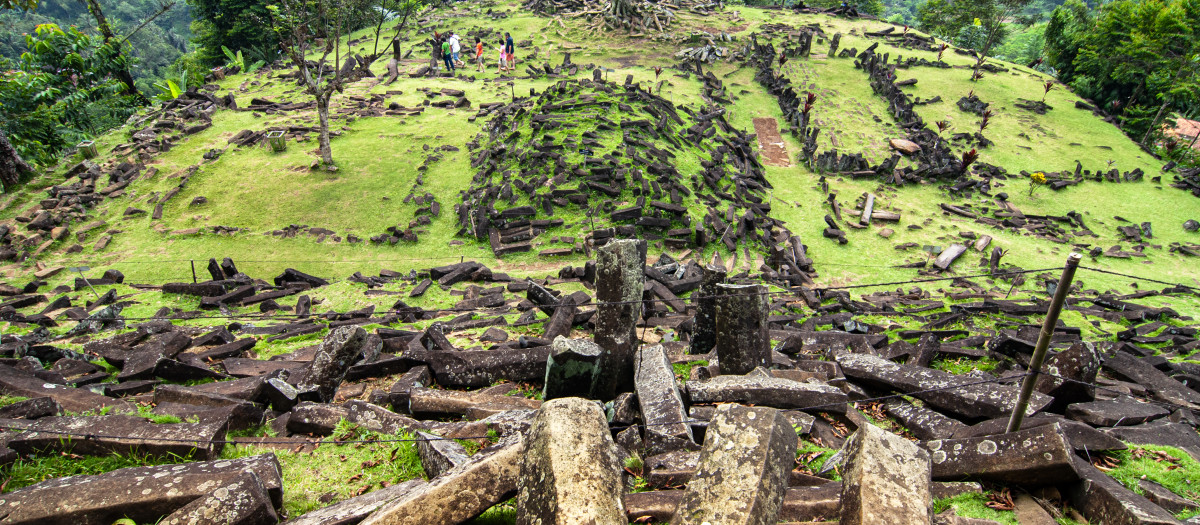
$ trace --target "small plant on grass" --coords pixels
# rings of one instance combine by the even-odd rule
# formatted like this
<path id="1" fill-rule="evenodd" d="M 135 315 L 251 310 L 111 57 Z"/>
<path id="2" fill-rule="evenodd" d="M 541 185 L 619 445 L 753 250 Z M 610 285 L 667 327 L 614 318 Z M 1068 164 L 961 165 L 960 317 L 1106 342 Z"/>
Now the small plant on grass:
<path id="1" fill-rule="evenodd" d="M 982 119 L 979 126 L 979 132 L 981 135 L 990 123 L 990 120 L 994 113 L 990 110 L 985 110 L 982 115 Z"/>
<path id="2" fill-rule="evenodd" d="M 1028 196 L 1032 197 L 1037 190 L 1043 187 L 1047 184 L 1047 179 L 1044 173 L 1039 171 L 1031 174 L 1029 179 Z"/>
<path id="3" fill-rule="evenodd" d="M 1044 90 L 1044 94 L 1041 101 L 1044 105 L 1047 95 L 1056 87 L 1053 81 L 1046 81 L 1043 86 Z"/>
<path id="4" fill-rule="evenodd" d="M 966 175 L 970 165 L 977 161 L 979 157 L 977 150 L 973 149 L 963 153 L 961 159 L 961 165 L 959 175 L 961 177 Z"/>
<path id="5" fill-rule="evenodd" d="M 942 61 L 944 53 L 948 49 L 948 45 L 943 43 L 940 47 L 937 57 L 938 61 Z"/>
<path id="6" fill-rule="evenodd" d="M 941 134 L 945 132 L 949 127 L 949 122 L 942 120 L 938 121 L 934 124 L 938 127 L 938 133 Z"/>

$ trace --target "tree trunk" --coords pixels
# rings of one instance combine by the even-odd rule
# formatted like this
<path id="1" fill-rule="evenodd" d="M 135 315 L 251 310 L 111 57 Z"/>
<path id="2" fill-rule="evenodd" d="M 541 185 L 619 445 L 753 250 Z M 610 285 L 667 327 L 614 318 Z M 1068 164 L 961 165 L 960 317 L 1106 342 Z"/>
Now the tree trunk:
<path id="1" fill-rule="evenodd" d="M 97 23 L 98 29 L 103 37 L 103 42 L 108 43 L 114 40 L 115 36 L 97 0 L 84 0 L 89 11 L 93 16 Z M 133 78 L 127 67 L 122 67 L 116 71 L 117 77 L 125 86 L 123 94 L 133 96 L 138 103 L 144 105 L 149 104 L 149 100 L 136 88 Z M 116 52 L 120 53 L 121 43 L 117 43 L 118 48 Z"/>
<path id="2" fill-rule="evenodd" d="M 316 99 L 319 121 L 319 151 L 324 169 L 335 172 L 336 168 L 333 162 L 330 144 L 329 121 L 329 105 L 330 95 L 318 95 Z"/>
<path id="3" fill-rule="evenodd" d="M 0 130 L 0 184 L 5 192 L 10 191 L 20 184 L 21 180 L 27 176 L 33 174 L 33 168 L 23 160 L 15 149 L 11 144 L 2 130 Z"/>
<path id="4" fill-rule="evenodd" d="M 1170 100 L 1164 100 L 1164 102 L 1159 109 L 1143 137 L 1139 142 L 1142 146 L 1147 146 L 1147 142 L 1159 124 L 1161 118 L 1170 104 Z"/>

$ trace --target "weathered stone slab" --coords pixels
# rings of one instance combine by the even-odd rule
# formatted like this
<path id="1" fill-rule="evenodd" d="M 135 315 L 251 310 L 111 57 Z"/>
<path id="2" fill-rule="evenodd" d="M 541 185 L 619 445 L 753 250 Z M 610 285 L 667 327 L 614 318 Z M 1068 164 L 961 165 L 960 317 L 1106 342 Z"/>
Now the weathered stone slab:
<path id="1" fill-rule="evenodd" d="M 590 396 L 593 382 L 599 370 L 599 361 L 602 351 L 594 342 L 581 339 L 570 339 L 563 337 L 553 339 L 550 355 L 547 360 L 544 381 L 543 399 L 548 400 L 563 397 L 579 396 L 584 397 Z"/>
<path id="2" fill-rule="evenodd" d="M 806 383 L 774 377 L 761 370 L 745 375 L 721 375 L 705 381 L 687 381 L 686 388 L 688 397 L 692 403 L 737 403 L 766 406 L 784 409 L 807 409 L 816 412 L 845 412 L 848 396 L 838 388 L 818 383 Z"/>
<path id="3" fill-rule="evenodd" d="M 930 451 L 933 480 L 956 481 L 967 478 L 1010 483 L 1033 484 L 1053 484 L 1073 481 L 1078 479 L 1070 464 L 1074 451 L 1067 437 L 1057 423 L 1023 430 L 1017 432 L 970 438 L 927 441 L 923 446 Z"/>
<path id="4" fill-rule="evenodd" d="M 63 409 L 74 412 L 87 412 L 111 406 L 114 413 L 130 413 L 137 412 L 127 402 L 98 394 L 86 389 L 69 387 L 48 382 L 6 365 L 0 365 L 0 392 L 10 395 L 33 398 L 50 397 L 60 404 Z"/>
<path id="5" fill-rule="evenodd" d="M 1187 452 L 1196 460 L 1200 462 L 1200 434 L 1185 424 L 1161 421 L 1162 420 L 1135 426 L 1106 429 L 1102 431 L 1125 441 L 1138 444 L 1149 444 L 1174 447 L 1182 449 Z"/>
<path id="6" fill-rule="evenodd" d="M 32 453 L 49 451 L 74 453 L 84 455 L 103 455 L 134 452 L 158 456 L 197 454 L 197 458 L 205 460 L 216 458 L 222 449 L 225 432 L 225 422 L 206 423 L 155 424 L 143 418 L 131 416 L 64 416 L 42 418 L 35 421 L 21 421 L 10 426 L 29 429 L 10 438 L 6 446 L 20 453 Z"/>
<path id="7" fill-rule="evenodd" d="M 162 519 L 157 525 L 196 525 L 202 523 L 209 523 L 227 525 L 275 525 L 279 520 L 267 491 L 262 482 L 254 472 L 250 471 L 241 474 L 236 478 L 215 488 L 206 496 L 195 500 Z"/>
<path id="8" fill-rule="evenodd" d="M 992 418 L 1012 413 L 1019 392 L 1019 386 L 994 383 L 981 383 L 978 378 L 962 377 L 938 370 L 897 364 L 875 356 L 863 354 L 841 354 L 835 357 L 844 375 L 876 387 L 887 388 L 909 393 L 941 411 L 971 418 Z M 1031 415 L 1045 407 L 1052 399 L 1034 391 L 1025 414 Z"/>
<path id="9" fill-rule="evenodd" d="M 702 272 L 702 278 L 700 287 L 694 296 L 696 303 L 696 313 L 694 319 L 693 335 L 689 352 L 695 354 L 705 354 L 712 350 L 716 342 L 716 318 L 715 304 L 717 292 L 717 285 L 725 282 L 727 274 L 725 267 L 714 265 L 704 265 Z"/>
<path id="10" fill-rule="evenodd" d="M 715 345 L 721 374 L 746 374 L 758 367 L 767 367 L 771 364 L 770 341 L 768 330 L 768 304 L 765 286 L 721 284 L 716 286 L 718 293 L 715 303 Z"/>
<path id="11" fill-rule="evenodd" d="M 69 523 L 73 525 L 111 525 L 116 519 L 129 518 L 141 523 L 152 523 L 194 501 L 206 497 L 216 488 L 231 483 L 246 472 L 254 473 L 268 493 L 275 509 L 282 507 L 282 482 L 280 465 L 273 454 L 265 454 L 237 459 L 120 469 L 99 475 L 56 478 L 0 496 L 0 504 L 7 512 L 3 519 L 5 524 L 22 525 Z"/>
<path id="12" fill-rule="evenodd" d="M 1158 405 L 1140 402 L 1124 397 L 1115 399 L 1072 404 L 1067 407 L 1066 416 L 1071 419 L 1099 427 L 1108 427 L 1124 425 L 1137 425 L 1167 416 L 1171 412 Z"/>
<path id="13" fill-rule="evenodd" d="M 646 444 L 646 455 L 655 455 L 683 448 L 696 448 L 695 441 L 690 425 L 683 422 L 689 419 L 676 383 L 673 369 L 662 346 L 656 345 L 639 349 L 635 358 L 635 387 L 643 421 L 646 425 L 643 438 Z"/>
<path id="14" fill-rule="evenodd" d="M 15 403 L 4 407 L 0 407 L 0 419 L 22 419 L 29 420 L 38 419 L 43 417 L 60 415 L 62 412 L 62 407 L 53 398 L 47 397 L 39 397 Z"/>
<path id="15" fill-rule="evenodd" d="M 465 415 L 470 408 L 480 405 L 484 405 L 514 409 L 538 409 L 542 402 L 518 396 L 512 396 L 474 392 L 417 387 L 410 390 L 408 408 L 410 413 L 431 415 L 436 414 L 446 414 Z"/>
<path id="16" fill-rule="evenodd" d="M 717 523 L 724 525 L 755 524 L 773 524 L 777 522 L 787 485 L 787 474 L 794 464 L 796 437 L 788 422 L 777 410 L 728 404 L 719 406 L 708 426 L 696 474 L 690 481 L 671 524 L 675 525 Z"/>
<path id="17" fill-rule="evenodd" d="M 633 368 L 634 354 L 637 344 L 636 323 L 641 317 L 644 284 L 645 242 L 623 239 L 610 242 L 596 250 L 596 292 L 597 310 L 595 316 L 595 341 L 602 349 L 600 372 L 596 379 L 593 395 L 601 399 L 611 399 L 619 393 L 633 390 Z"/>
<path id="18" fill-rule="evenodd" d="M 1092 523 L 1128 525 L 1175 525 L 1179 523 L 1170 513 L 1125 487 L 1119 482 L 1098 469 L 1085 459 L 1073 456 L 1073 466 L 1081 480 L 1067 487 L 1063 492 L 1077 510 Z"/>
<path id="19" fill-rule="evenodd" d="M 1115 351 L 1104 362 L 1103 367 L 1115 373 L 1118 378 L 1137 383 L 1149 389 L 1154 397 L 1166 402 L 1190 407 L 1194 410 L 1200 410 L 1200 392 L 1188 388 L 1178 381 L 1172 379 L 1149 363 L 1126 352 Z"/>
<path id="20" fill-rule="evenodd" d="M 1088 402 L 1094 400 L 1095 396 L 1094 382 L 1100 369 L 1100 355 L 1093 344 L 1086 342 L 1077 342 L 1069 348 L 1053 355 L 1046 360 L 1042 368 L 1050 375 L 1039 375 L 1035 388 L 1040 392 L 1050 396 L 1055 400 L 1047 409 L 1060 413 L 1070 404 Z"/>
<path id="21" fill-rule="evenodd" d="M 954 419 L 927 408 L 917 406 L 898 398 L 886 400 L 885 409 L 887 414 L 895 418 L 918 439 L 924 440 L 947 439 L 953 437 L 956 431 L 966 427 L 966 425 Z"/>
<path id="22" fill-rule="evenodd" d="M 368 334 L 363 328 L 355 326 L 343 326 L 334 330 L 322 340 L 303 383 L 298 386 L 303 398 L 305 393 L 312 393 L 313 401 L 330 402 L 349 369 L 359 358 Z"/>
<path id="23" fill-rule="evenodd" d="M 840 525 L 869 525 L 886 523 L 890 525 L 928 525 L 931 521 L 931 466 L 929 454 L 916 445 L 898 436 L 870 424 L 861 425 L 847 441 L 843 449 L 845 456 L 841 494 Z"/>
<path id="24" fill-rule="evenodd" d="M 532 382 L 544 380 L 548 359 L 552 348 L 543 346 L 524 349 L 500 349 L 481 351 L 436 351 L 428 353 L 428 364 L 439 385 L 451 387 L 481 387 L 490 385 L 502 380 L 516 382 Z"/>
<path id="25" fill-rule="evenodd" d="M 373 512 L 386 505 L 414 491 L 418 490 L 426 484 L 425 480 L 416 479 L 393 485 L 342 501 L 326 507 L 310 512 L 285 522 L 289 525 L 353 525 L 358 523 Z"/>
<path id="26" fill-rule="evenodd" d="M 621 466 L 603 411 L 597 403 L 581 398 L 576 397 L 551 400 L 543 404 L 530 429 L 519 476 L 516 524 L 603 524 L 626 525 Z"/>
<path id="27" fill-rule="evenodd" d="M 476 454 L 471 461 L 444 473 L 427 484 L 386 505 L 363 521 L 362 525 L 455 525 L 478 515 L 500 502 L 512 496 L 517 490 L 517 482 L 522 456 L 525 446 L 521 434 L 513 434 L 499 443 Z"/>
<path id="28" fill-rule="evenodd" d="M 423 468 L 428 478 L 432 479 L 456 467 L 469 461 L 469 455 L 464 447 L 456 441 L 439 436 L 423 432 L 418 432 L 417 450 Z"/>

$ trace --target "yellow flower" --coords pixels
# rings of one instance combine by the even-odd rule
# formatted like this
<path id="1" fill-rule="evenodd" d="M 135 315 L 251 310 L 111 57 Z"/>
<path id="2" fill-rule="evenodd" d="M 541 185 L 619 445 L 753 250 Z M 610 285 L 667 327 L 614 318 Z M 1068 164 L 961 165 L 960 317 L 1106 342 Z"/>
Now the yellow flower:
<path id="1" fill-rule="evenodd" d="M 1036 172 L 1031 175 L 1031 181 L 1036 184 L 1045 184 L 1047 181 L 1045 174 L 1042 172 Z"/>

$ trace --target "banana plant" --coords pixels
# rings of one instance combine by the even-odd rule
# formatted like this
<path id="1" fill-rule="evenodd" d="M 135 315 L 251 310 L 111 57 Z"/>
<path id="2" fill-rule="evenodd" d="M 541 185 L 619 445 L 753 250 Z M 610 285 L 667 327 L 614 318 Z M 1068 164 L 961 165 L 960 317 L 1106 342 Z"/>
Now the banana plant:
<path id="1" fill-rule="evenodd" d="M 259 60 L 251 64 L 247 64 L 245 59 L 241 50 L 239 50 L 235 53 L 226 46 L 222 46 L 222 50 L 229 61 L 227 67 L 237 66 L 242 72 L 248 73 L 252 73 L 266 63 L 265 61 Z"/>
<path id="2" fill-rule="evenodd" d="M 180 74 L 178 83 L 173 79 L 163 79 L 162 81 L 152 84 L 159 92 L 154 99 L 165 102 L 176 99 L 187 91 L 187 71 L 185 68 Z"/>

